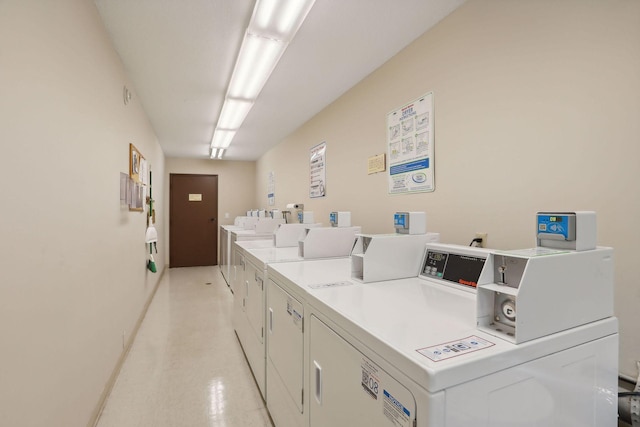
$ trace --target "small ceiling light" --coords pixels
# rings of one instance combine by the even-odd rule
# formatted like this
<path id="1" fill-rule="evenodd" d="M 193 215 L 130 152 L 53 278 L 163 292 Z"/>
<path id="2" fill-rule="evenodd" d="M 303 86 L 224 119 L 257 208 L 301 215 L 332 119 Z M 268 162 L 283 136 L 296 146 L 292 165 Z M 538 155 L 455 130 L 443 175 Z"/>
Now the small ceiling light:
<path id="1" fill-rule="evenodd" d="M 222 159 L 222 157 L 224 153 L 225 149 L 220 149 L 217 157 L 218 159 Z"/>
<path id="2" fill-rule="evenodd" d="M 213 148 L 212 147 L 211 152 L 210 158 L 212 159 L 216 158 L 217 153 L 218 149 L 217 148 Z"/>

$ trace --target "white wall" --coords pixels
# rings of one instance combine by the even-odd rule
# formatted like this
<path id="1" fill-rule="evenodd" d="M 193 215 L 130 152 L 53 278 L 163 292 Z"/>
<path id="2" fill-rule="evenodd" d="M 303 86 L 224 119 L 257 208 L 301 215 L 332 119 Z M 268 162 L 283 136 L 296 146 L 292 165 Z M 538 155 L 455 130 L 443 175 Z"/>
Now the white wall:
<path id="1" fill-rule="evenodd" d="M 218 175 L 218 225 L 224 225 L 233 224 L 235 217 L 245 215 L 247 210 L 255 208 L 254 203 L 256 195 L 255 183 L 256 177 L 255 173 L 256 163 L 252 161 L 235 161 L 200 159 L 174 158 L 166 158 L 166 174 L 165 179 L 168 184 L 170 174 L 191 174 Z M 169 230 L 169 186 L 167 185 L 164 193 L 166 218 L 165 223 L 166 229 Z M 167 250 L 165 263 L 169 265 L 169 254 Z M 167 242 L 169 237 L 169 232 L 167 232 Z"/>
<path id="2" fill-rule="evenodd" d="M 405 49 L 258 160 L 256 204 L 266 206 L 267 173 L 275 171 L 276 205 L 282 209 L 287 203 L 300 202 L 326 225 L 331 210 L 351 210 L 353 223 L 369 233 L 393 232 L 392 215 L 397 210 L 422 210 L 428 213 L 428 229 L 441 232 L 443 241 L 467 245 L 477 231 L 488 232 L 488 246 L 505 249 L 534 246 L 534 215 L 537 210 L 596 210 L 598 214 L 598 241 L 616 249 L 616 313 L 621 323 L 621 372 L 636 377 L 635 360 L 640 360 L 640 293 L 636 278 L 638 243 L 640 239 L 640 119 L 640 2 L 632 0 L 607 1 L 583 0 L 539 1 L 471 0 Z M 388 195 L 386 174 L 367 175 L 367 158 L 386 151 L 386 113 L 432 90 L 435 98 L 435 150 L 436 192 L 394 196 Z M 322 199 L 309 199 L 309 148 L 327 140 L 327 196 Z"/>
<path id="3" fill-rule="evenodd" d="M 146 271 L 145 215 L 122 209 L 119 203 L 119 173 L 128 171 L 129 143 L 134 143 L 150 163 L 154 173 L 154 190 L 159 218 L 163 218 L 164 155 L 107 35 L 92 0 L 1 0 L 0 5 L 0 192 L 2 200 L 0 219 L 0 426 L 87 426 L 123 350 L 123 340 L 127 340 L 160 276 Z M 126 107 L 121 96 L 125 83 L 134 93 L 133 101 Z M 158 227 L 161 243 L 165 229 Z M 164 267 L 160 253 L 159 272 Z"/>

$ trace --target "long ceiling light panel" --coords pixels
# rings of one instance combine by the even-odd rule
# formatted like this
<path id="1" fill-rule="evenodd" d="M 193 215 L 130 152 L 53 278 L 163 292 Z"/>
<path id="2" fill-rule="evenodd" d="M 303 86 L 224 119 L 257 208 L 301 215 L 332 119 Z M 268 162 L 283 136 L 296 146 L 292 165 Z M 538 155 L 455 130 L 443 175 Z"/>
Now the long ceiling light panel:
<path id="1" fill-rule="evenodd" d="M 223 106 L 211 141 L 211 158 L 221 158 L 223 151 L 218 148 L 228 148 L 236 132 L 240 127 L 287 47 L 295 35 L 314 4 L 315 0 L 257 0 L 252 17 L 246 32 L 231 78 Z"/>
<path id="2" fill-rule="evenodd" d="M 251 100 L 256 99 L 280 58 L 286 47 L 286 43 L 281 41 L 262 37 L 251 34 L 247 34 L 244 39 L 234 72 L 232 75 L 227 96 L 230 98 L 238 98 Z"/>
<path id="3" fill-rule="evenodd" d="M 235 135 L 236 131 L 226 130 L 217 129 L 212 140 L 212 149 L 220 148 L 224 149 L 228 148 L 232 140 Z M 212 158 L 214 157 L 212 152 Z"/>
<path id="4" fill-rule="evenodd" d="M 243 122 L 247 115 L 253 105 L 252 101 L 229 98 L 227 98 L 224 103 L 218 121 L 217 128 L 221 130 L 237 130 Z"/>

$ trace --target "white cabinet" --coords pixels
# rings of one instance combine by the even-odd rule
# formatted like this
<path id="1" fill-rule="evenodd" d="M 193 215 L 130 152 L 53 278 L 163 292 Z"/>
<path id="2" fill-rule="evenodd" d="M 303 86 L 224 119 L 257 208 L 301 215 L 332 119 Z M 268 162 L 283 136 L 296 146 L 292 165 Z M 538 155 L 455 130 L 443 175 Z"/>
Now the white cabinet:
<path id="1" fill-rule="evenodd" d="M 412 427 L 416 416 L 416 402 L 410 391 L 393 378 L 374 361 L 359 351 L 312 314 L 309 323 L 309 367 L 310 395 L 309 400 L 310 426 Z"/>

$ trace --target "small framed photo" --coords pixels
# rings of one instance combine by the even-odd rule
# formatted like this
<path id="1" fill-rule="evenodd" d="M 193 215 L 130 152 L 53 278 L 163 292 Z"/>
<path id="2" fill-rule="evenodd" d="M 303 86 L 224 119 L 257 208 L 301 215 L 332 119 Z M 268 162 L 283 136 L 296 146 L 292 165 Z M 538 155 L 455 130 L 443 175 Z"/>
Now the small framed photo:
<path id="1" fill-rule="evenodd" d="M 139 183 L 142 181 L 141 172 L 141 165 L 144 160 L 144 158 L 137 148 L 132 144 L 130 144 L 130 164 L 129 175 L 134 182 Z"/>
<path id="2" fill-rule="evenodd" d="M 130 147 L 129 188 L 128 202 L 130 211 L 143 211 L 144 207 L 143 204 L 145 176 L 146 162 L 143 156 L 133 144 L 130 144 Z"/>

